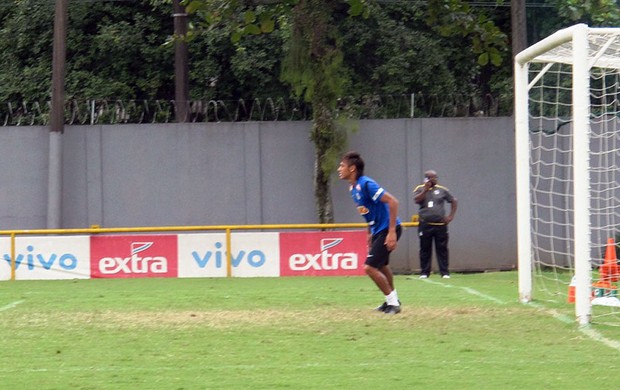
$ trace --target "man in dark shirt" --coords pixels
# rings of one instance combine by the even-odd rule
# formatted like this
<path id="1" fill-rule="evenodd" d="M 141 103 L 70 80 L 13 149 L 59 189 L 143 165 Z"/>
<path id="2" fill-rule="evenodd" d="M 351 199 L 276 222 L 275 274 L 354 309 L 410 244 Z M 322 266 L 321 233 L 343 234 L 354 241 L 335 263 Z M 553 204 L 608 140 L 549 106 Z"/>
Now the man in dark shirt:
<path id="1" fill-rule="evenodd" d="M 421 271 L 420 278 L 424 279 L 430 277 L 431 271 L 432 243 L 435 242 L 435 249 L 440 272 L 443 278 L 450 278 L 449 268 L 448 231 L 447 225 L 453 220 L 457 210 L 458 203 L 456 198 L 450 193 L 449 189 L 438 184 L 438 178 L 437 173 L 433 170 L 429 170 L 425 172 L 424 183 L 416 186 L 413 192 L 414 200 L 420 206 L 419 213 L 419 225 L 420 251 L 419 249 Z M 446 217 L 445 212 L 445 202 L 451 203 L 450 212 Z"/>

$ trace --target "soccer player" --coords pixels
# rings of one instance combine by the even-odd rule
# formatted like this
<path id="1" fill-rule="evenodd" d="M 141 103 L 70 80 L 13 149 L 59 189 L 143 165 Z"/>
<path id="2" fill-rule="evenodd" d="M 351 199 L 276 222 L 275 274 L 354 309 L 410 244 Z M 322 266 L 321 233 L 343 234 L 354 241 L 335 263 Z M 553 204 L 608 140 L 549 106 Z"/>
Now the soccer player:
<path id="1" fill-rule="evenodd" d="M 393 274 L 389 266 L 389 255 L 397 246 L 397 242 L 400 237 L 402 230 L 398 216 L 398 200 L 369 177 L 364 176 L 364 162 L 359 153 L 351 151 L 343 156 L 338 168 L 338 178 L 350 182 L 350 192 L 358 210 L 368 224 L 368 241 L 369 251 L 364 268 L 366 273 L 373 281 L 385 296 L 385 301 L 375 310 L 388 314 L 397 314 L 401 312 L 400 302 L 394 287 Z"/>

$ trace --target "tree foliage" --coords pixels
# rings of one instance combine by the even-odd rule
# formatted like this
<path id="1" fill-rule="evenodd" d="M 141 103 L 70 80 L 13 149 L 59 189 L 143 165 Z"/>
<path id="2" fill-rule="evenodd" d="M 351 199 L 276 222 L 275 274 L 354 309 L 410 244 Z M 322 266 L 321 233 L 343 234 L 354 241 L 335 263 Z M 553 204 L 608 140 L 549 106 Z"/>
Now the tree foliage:
<path id="1" fill-rule="evenodd" d="M 291 11 L 291 31 L 283 66 L 283 79 L 291 84 L 298 95 L 302 95 L 306 101 L 313 104 L 313 123 L 310 137 L 315 146 L 315 193 L 317 213 L 320 223 L 333 222 L 333 214 L 330 193 L 330 176 L 343 149 L 346 138 L 346 130 L 336 124 L 335 111 L 338 98 L 342 96 L 347 79 L 347 74 L 343 65 L 342 38 L 337 27 L 341 11 L 338 0 L 300 0 Z"/>
<path id="2" fill-rule="evenodd" d="M 356 18 L 339 18 L 337 22 L 342 38 L 342 62 L 349 79 L 343 90 L 345 95 L 361 97 L 372 94 L 418 93 L 425 96 L 460 93 L 468 95 L 490 91 L 495 95 L 510 93 L 498 79 L 510 75 L 510 56 L 506 47 L 510 26 L 509 7 L 475 7 L 473 3 L 457 0 L 431 0 L 427 4 L 414 2 L 377 4 L 366 0 L 342 0 L 340 14 L 364 16 Z M 173 48 L 162 44 L 172 33 L 171 0 L 142 0 L 134 2 L 69 2 L 67 97 L 74 98 L 141 99 L 174 99 Z M 284 50 L 291 33 L 290 11 L 300 0 L 188 0 L 187 7 L 193 13 L 190 37 L 190 91 L 192 99 L 228 99 L 288 96 L 294 93 L 288 83 L 281 79 Z M 0 101 L 48 101 L 50 96 L 51 59 L 54 4 L 43 0 L 24 0 L 0 9 L 0 46 L 2 50 L 0 73 Z M 552 8 L 530 8 L 527 13 L 530 44 L 560 28 L 578 22 L 596 26 L 616 26 L 620 21 L 620 11 L 615 0 L 580 1 L 576 0 L 545 0 Z"/>
<path id="3" fill-rule="evenodd" d="M 553 0 L 552 2 L 557 9 L 560 16 L 567 20 L 581 23 L 585 23 L 592 27 L 605 26 L 618 26 L 620 23 L 620 7 L 616 0 L 593 0 L 589 1 L 577 0 Z"/>
<path id="4" fill-rule="evenodd" d="M 460 36 L 469 38 L 471 51 L 478 56 L 478 63 L 483 66 L 490 63 L 496 66 L 500 66 L 503 60 L 502 54 L 507 48 L 507 34 L 501 31 L 492 18 L 484 12 L 475 12 L 467 1 L 456 0 L 429 0 L 427 23 L 444 36 Z"/>
<path id="5" fill-rule="evenodd" d="M 128 5 L 117 5 L 117 3 L 91 2 L 85 3 L 70 3 L 67 37 L 66 98 L 133 99 L 154 99 L 174 93 L 172 73 L 173 68 L 171 48 L 162 46 L 166 36 L 172 31 L 172 22 L 167 5 L 154 5 L 144 2 Z M 15 7 L 4 13 L 0 30 L 0 47 L 3 52 L 0 76 L 0 101 L 48 101 L 51 94 L 51 70 L 54 6 L 53 2 L 24 1 L 15 3 Z"/>

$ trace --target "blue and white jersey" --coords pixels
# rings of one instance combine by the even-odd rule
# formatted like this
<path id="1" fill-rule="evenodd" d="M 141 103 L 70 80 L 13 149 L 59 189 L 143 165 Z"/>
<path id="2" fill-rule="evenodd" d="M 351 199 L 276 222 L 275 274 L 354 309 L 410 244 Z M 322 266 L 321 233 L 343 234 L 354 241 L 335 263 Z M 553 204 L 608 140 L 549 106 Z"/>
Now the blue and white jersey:
<path id="1" fill-rule="evenodd" d="M 372 179 L 366 176 L 360 176 L 355 185 L 350 187 L 350 191 L 352 198 L 356 204 L 358 211 L 367 222 L 373 235 L 384 230 L 389 228 L 389 210 L 388 205 L 380 200 L 385 191 L 381 186 Z M 397 216 L 396 225 L 400 225 L 400 221 Z"/>

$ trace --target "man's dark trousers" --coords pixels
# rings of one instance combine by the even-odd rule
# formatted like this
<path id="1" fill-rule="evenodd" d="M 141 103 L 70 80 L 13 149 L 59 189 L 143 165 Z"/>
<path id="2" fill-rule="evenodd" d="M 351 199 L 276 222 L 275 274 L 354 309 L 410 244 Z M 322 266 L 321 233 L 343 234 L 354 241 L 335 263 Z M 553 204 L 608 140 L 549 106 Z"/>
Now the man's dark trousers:
<path id="1" fill-rule="evenodd" d="M 420 257 L 421 275 L 430 275 L 431 271 L 432 249 L 433 240 L 435 243 L 435 248 L 439 270 L 442 275 L 449 275 L 449 259 L 448 240 L 449 238 L 447 225 L 434 225 L 422 222 L 421 221 L 418 231 L 419 231 L 420 245 Z"/>

